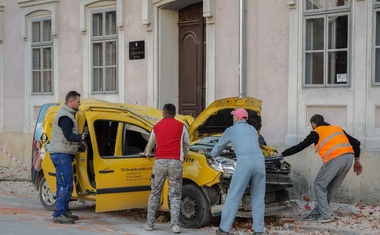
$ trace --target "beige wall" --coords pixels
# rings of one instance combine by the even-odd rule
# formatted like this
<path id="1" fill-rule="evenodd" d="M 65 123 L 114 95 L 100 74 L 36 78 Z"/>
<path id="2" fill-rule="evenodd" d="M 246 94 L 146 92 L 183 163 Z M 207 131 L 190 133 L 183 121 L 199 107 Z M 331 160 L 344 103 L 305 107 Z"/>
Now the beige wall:
<path id="1" fill-rule="evenodd" d="M 2 151 L 0 149 L 0 166 L 5 166 L 20 169 L 24 169 L 24 164 L 29 171 L 31 166 L 32 153 L 31 148 L 32 138 L 32 134 L 7 133 L 0 133 L 0 147 Z M 1 179 L 1 174 L 0 177 Z"/>
<path id="2" fill-rule="evenodd" d="M 263 108 L 262 112 L 263 126 L 261 134 L 272 143 L 284 143 L 284 138 L 286 131 L 286 125 L 284 121 L 287 119 L 287 99 L 283 99 L 288 95 L 287 90 L 288 84 L 289 38 L 289 11 L 285 1 L 268 0 L 270 1 L 253 1 L 257 5 L 250 8 L 257 9 L 255 18 L 251 20 L 248 17 L 248 22 L 257 22 L 257 30 L 253 30 L 249 31 L 249 38 L 257 38 L 256 49 L 250 55 L 258 54 L 256 59 L 255 56 L 249 56 L 248 72 L 252 72 L 252 75 L 248 73 L 248 96 L 257 97 L 263 101 Z M 252 0 L 247 2 L 252 3 Z"/>
<path id="3" fill-rule="evenodd" d="M 7 1 L 5 6 L 4 17 L 3 54 L 4 61 L 3 70 L 3 76 L 4 78 L 3 83 L 4 87 L 3 91 L 4 113 L 4 132 L 10 132 L 23 133 L 25 128 L 24 119 L 24 91 L 25 87 L 24 80 L 24 70 L 23 72 L 24 64 L 24 50 L 23 46 L 24 42 L 20 32 L 21 26 L 21 19 L 19 14 L 14 12 L 19 12 L 18 6 L 16 1 Z"/>
<path id="4" fill-rule="evenodd" d="M 363 172 L 360 176 L 356 176 L 353 169 L 349 172 L 342 185 L 335 197 L 335 201 L 345 203 L 352 203 L 354 204 L 358 202 L 371 205 L 380 205 L 380 200 L 378 196 L 378 190 L 380 189 L 379 174 L 378 166 L 380 165 L 380 150 L 363 150 L 361 156 L 361 163 L 363 166 Z M 310 196 L 312 200 L 315 200 L 313 182 L 322 164 L 321 158 L 315 152 L 314 146 L 312 146 L 295 155 L 286 157 L 286 160 L 291 164 L 292 170 L 291 176 L 294 184 L 293 189 L 290 190 L 292 198 L 300 198 L 305 194 Z M 280 145 L 277 150 L 285 150 Z"/>
<path id="5" fill-rule="evenodd" d="M 289 34 L 289 9 L 285 1 L 271 0 L 265 1 L 247 1 L 247 69 L 246 94 L 263 100 L 263 108 L 262 112 L 263 122 L 262 135 L 268 139 L 271 143 L 283 143 L 286 131 L 287 105 L 287 98 Z M 217 81 L 215 88 L 215 98 L 230 97 L 239 95 L 239 77 L 238 68 L 239 50 L 238 46 L 239 40 L 239 29 L 238 25 L 239 21 L 239 6 L 235 1 L 223 0 L 217 0 L 215 19 L 217 21 L 216 28 L 216 70 L 216 75 Z"/>

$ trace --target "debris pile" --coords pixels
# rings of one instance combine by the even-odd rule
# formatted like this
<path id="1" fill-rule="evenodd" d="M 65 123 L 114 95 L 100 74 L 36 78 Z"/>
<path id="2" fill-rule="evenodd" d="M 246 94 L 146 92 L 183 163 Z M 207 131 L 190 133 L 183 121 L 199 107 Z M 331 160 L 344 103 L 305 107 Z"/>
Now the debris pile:
<path id="1" fill-rule="evenodd" d="M 334 221 L 327 223 L 319 223 L 311 221 L 303 221 L 303 217 L 309 214 L 316 203 L 310 200 L 309 195 L 305 195 L 300 199 L 291 201 L 297 205 L 294 211 L 274 216 L 265 217 L 266 234 L 285 235 L 298 235 L 302 234 L 313 235 L 352 234 L 369 235 L 380 234 L 380 206 L 364 205 L 360 203 L 353 204 L 335 203 L 330 203 L 330 209 L 333 213 Z M 19 169 L 14 169 L 0 166 L 0 194 L 11 195 L 29 198 L 38 199 L 38 193 L 34 188 L 30 180 L 29 172 Z M 236 218 L 234 223 L 232 232 L 236 235 L 241 235 L 252 234 L 252 219 Z M 140 209 L 133 210 L 119 211 L 121 217 L 127 217 L 144 222 L 146 218 L 146 210 Z M 219 225 L 220 217 L 216 217 L 212 219 L 210 226 L 200 229 L 206 231 L 211 231 L 216 230 Z M 156 222 L 169 223 L 170 219 L 170 214 L 166 212 L 160 212 Z M 25 181 L 20 180 L 25 178 Z"/>

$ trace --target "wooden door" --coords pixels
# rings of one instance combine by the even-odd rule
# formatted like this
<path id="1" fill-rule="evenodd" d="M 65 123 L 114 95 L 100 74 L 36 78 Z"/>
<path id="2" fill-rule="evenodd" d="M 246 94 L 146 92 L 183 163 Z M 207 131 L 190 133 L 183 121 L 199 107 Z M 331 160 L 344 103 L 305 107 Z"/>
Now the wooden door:
<path id="1" fill-rule="evenodd" d="M 205 39 L 204 27 L 203 8 L 203 3 L 197 3 L 184 8 L 179 11 L 178 28 L 179 26 L 179 114 L 187 114 L 196 117 L 205 107 L 205 61 L 204 57 Z"/>

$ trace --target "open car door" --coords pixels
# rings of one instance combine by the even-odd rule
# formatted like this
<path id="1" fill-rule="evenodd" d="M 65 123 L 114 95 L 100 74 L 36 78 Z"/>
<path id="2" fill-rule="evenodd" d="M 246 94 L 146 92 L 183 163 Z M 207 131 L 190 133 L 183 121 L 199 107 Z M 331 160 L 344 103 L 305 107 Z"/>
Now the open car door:
<path id="1" fill-rule="evenodd" d="M 143 152 L 148 140 L 152 126 L 148 123 L 140 118 L 132 115 L 126 111 L 121 112 L 116 112 L 108 110 L 98 110 L 95 112 L 88 111 L 86 115 L 89 126 L 90 135 L 92 140 L 94 169 L 95 174 L 96 194 L 96 212 L 100 212 L 136 208 L 146 208 L 151 188 L 150 177 L 151 177 L 154 161 L 153 157 L 149 160 L 145 157 L 141 157 L 138 153 Z"/>

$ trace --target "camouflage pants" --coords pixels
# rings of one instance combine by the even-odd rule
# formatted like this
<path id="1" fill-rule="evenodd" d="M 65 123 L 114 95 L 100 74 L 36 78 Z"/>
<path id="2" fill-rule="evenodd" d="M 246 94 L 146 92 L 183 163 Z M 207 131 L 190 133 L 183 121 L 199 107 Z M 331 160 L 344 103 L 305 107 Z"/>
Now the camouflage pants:
<path id="1" fill-rule="evenodd" d="M 179 218 L 181 202 L 182 181 L 183 165 L 182 161 L 178 160 L 168 159 L 163 159 L 159 160 L 155 160 L 154 167 L 151 180 L 151 193 L 149 199 L 147 217 L 147 225 L 154 227 L 156 212 L 160 205 L 160 199 L 162 191 L 166 178 L 168 178 L 169 190 L 170 211 L 171 223 L 170 225 L 179 225 Z"/>

